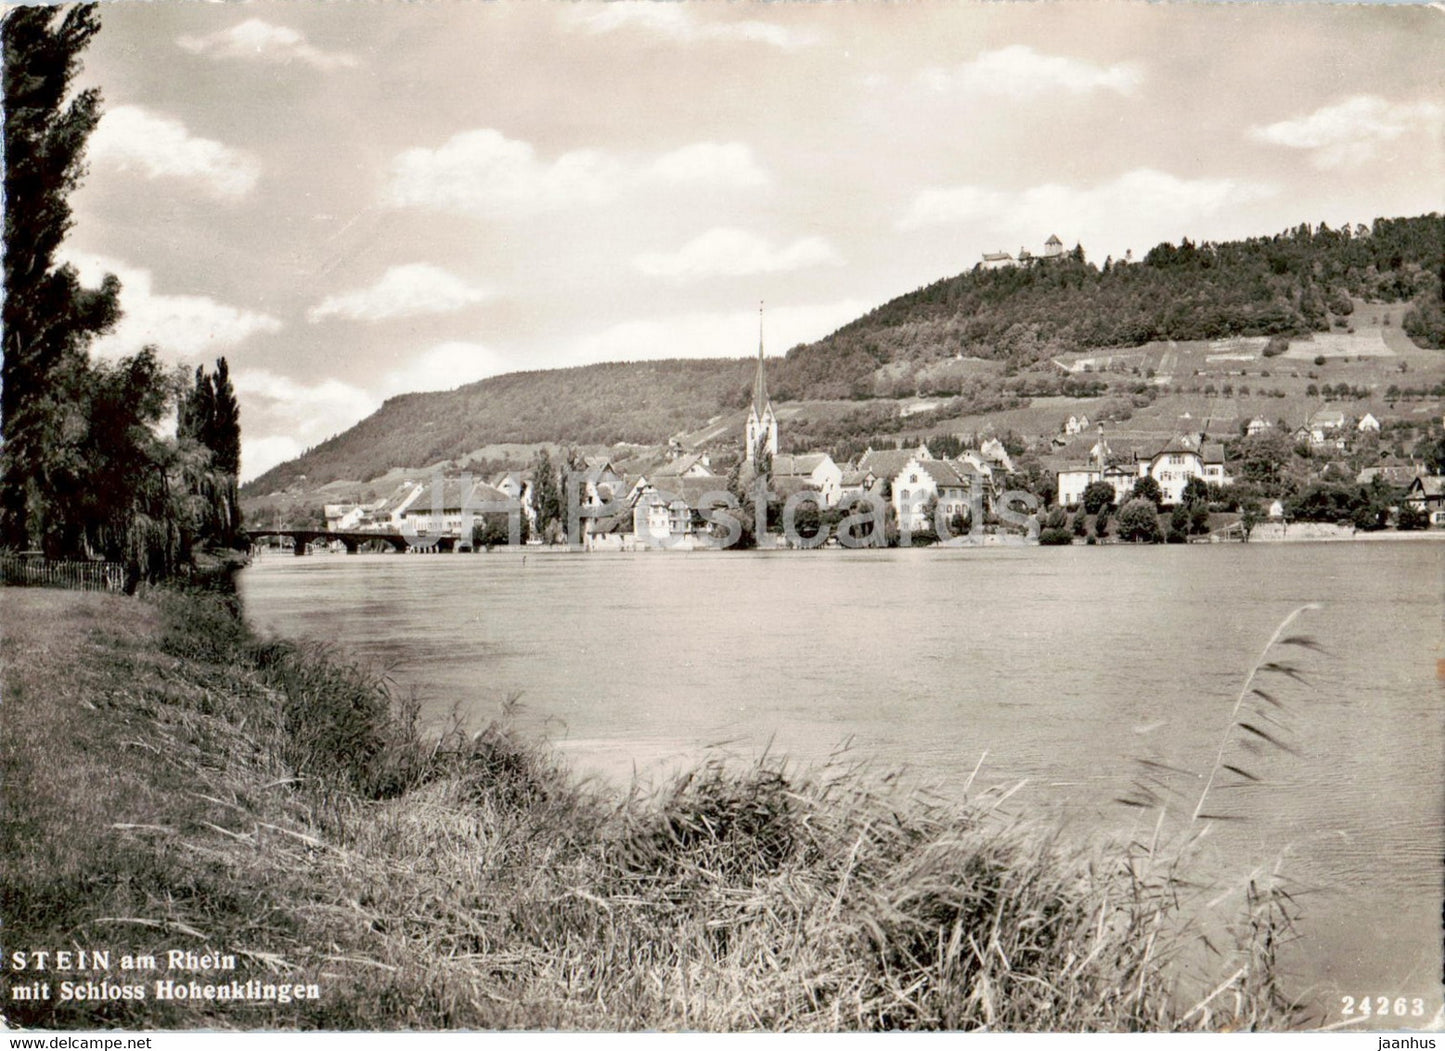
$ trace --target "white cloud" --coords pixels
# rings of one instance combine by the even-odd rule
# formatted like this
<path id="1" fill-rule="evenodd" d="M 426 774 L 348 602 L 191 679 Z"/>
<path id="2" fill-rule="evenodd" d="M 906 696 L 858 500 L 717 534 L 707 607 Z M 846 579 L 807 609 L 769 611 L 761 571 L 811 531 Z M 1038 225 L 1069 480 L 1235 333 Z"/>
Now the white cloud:
<path id="1" fill-rule="evenodd" d="M 304 452 L 304 447 L 295 439 L 285 435 L 274 435 L 256 438 L 249 437 L 243 431 L 241 458 L 241 482 L 246 482 L 259 476 L 275 466 L 296 458 Z"/>
<path id="2" fill-rule="evenodd" d="M 449 390 L 508 370 L 510 366 L 498 353 L 483 345 L 469 342 L 453 341 L 440 344 L 413 357 L 399 367 L 384 373 L 377 388 L 385 396 L 418 391 Z"/>
<path id="3" fill-rule="evenodd" d="M 1094 245 L 1138 246 L 1193 229 L 1198 221 L 1221 214 L 1229 208 L 1272 196 L 1279 191 L 1272 185 L 1225 178 L 1184 179 L 1152 169 L 1136 169 L 1092 188 L 1045 184 L 1018 191 L 972 186 L 930 189 L 919 192 L 896 226 L 905 231 L 965 222 L 989 233 L 1018 238 L 1020 231 L 1036 232 L 1039 241 L 1051 231 Z M 1013 251 L 1013 242 L 1000 242 L 997 247 Z"/>
<path id="4" fill-rule="evenodd" d="M 357 58 L 347 53 L 322 51 L 309 44 L 300 32 L 288 27 L 275 25 L 258 19 L 250 19 L 227 29 L 201 37 L 183 36 L 177 39 L 178 46 L 192 53 L 227 58 L 247 59 L 273 63 L 301 62 L 322 70 L 357 66 Z"/>
<path id="5" fill-rule="evenodd" d="M 766 184 L 769 180 L 767 174 L 758 164 L 747 144 L 735 142 L 725 143 L 702 142 L 682 147 L 661 156 L 645 168 L 644 176 L 667 182 L 708 182 L 739 186 L 753 186 Z"/>
<path id="6" fill-rule="evenodd" d="M 1331 106 L 1322 107 L 1307 115 L 1263 126 L 1252 126 L 1247 133 L 1252 140 L 1293 149 L 1311 151 L 1311 160 L 1316 168 L 1329 169 L 1359 165 L 1375 157 L 1381 145 L 1406 135 L 1432 135 L 1438 139 L 1445 111 L 1440 105 L 1427 101 L 1393 104 L 1377 96 L 1360 95 Z"/>
<path id="7" fill-rule="evenodd" d="M 390 180 L 384 195 L 387 204 L 460 210 L 483 215 L 533 214 L 578 204 L 597 204 L 613 199 L 622 167 L 602 152 L 584 150 L 565 153 L 552 162 L 539 161 L 531 144 L 510 138 L 491 128 L 459 132 L 437 149 L 415 148 L 403 152 L 392 162 Z"/>
<path id="8" fill-rule="evenodd" d="M 239 402 L 243 427 L 242 470 L 243 480 L 253 478 L 279 463 L 301 454 L 304 450 L 350 427 L 380 407 L 381 399 L 358 387 L 333 378 L 314 384 L 307 384 L 265 369 L 246 369 L 231 374 Z"/>
<path id="9" fill-rule="evenodd" d="M 1128 94 L 1134 91 L 1143 80 L 1141 70 L 1133 62 L 1103 66 L 1064 56 L 1043 54 L 1026 45 L 1011 45 L 1000 49 L 981 53 L 974 59 L 951 69 L 931 68 L 919 72 L 919 79 L 934 90 L 1003 95 L 1018 98 L 1028 98 L 1056 92 L 1083 94 L 1099 90 Z"/>
<path id="10" fill-rule="evenodd" d="M 563 360 L 569 365 L 612 361 L 744 356 L 757 353 L 759 317 L 754 309 L 727 313 L 699 312 L 624 322 L 579 338 L 565 348 Z M 765 315 L 765 340 L 770 353 L 777 354 L 795 345 L 820 339 L 877 304 L 852 299 L 831 303 L 768 308 Z"/>
<path id="11" fill-rule="evenodd" d="M 736 276 L 760 273 L 774 273 L 822 265 L 840 265 L 844 260 L 825 239 L 817 237 L 802 238 L 784 247 L 777 247 L 766 238 L 744 230 L 729 228 L 717 228 L 708 231 L 671 253 L 654 252 L 642 253 L 634 258 L 634 266 L 644 274 L 682 282 L 717 276 Z"/>
<path id="12" fill-rule="evenodd" d="M 120 278 L 122 317 L 114 331 L 91 344 L 90 351 L 100 357 L 117 357 L 133 353 L 152 343 L 167 355 L 192 360 L 221 353 L 243 342 L 253 334 L 280 331 L 283 323 L 269 315 L 225 304 L 203 295 L 160 294 L 154 290 L 152 272 L 113 259 L 86 253 L 66 253 L 66 257 L 76 268 L 84 285 L 97 287 L 107 272 Z"/>
<path id="13" fill-rule="evenodd" d="M 791 50 L 812 45 L 820 38 L 815 34 L 760 20 L 710 21 L 697 18 L 693 9 L 680 3 L 655 0 L 614 0 L 608 3 L 576 5 L 570 19 L 572 23 L 595 34 L 631 29 L 638 29 L 682 43 L 712 40 L 760 43 L 786 50 Z"/>
<path id="14" fill-rule="evenodd" d="M 687 145 L 647 161 L 619 157 L 601 150 L 572 150 L 550 161 L 539 159 L 532 144 L 508 138 L 496 129 L 477 129 L 458 133 L 436 149 L 416 147 L 395 157 L 383 198 L 386 204 L 458 210 L 484 216 L 524 216 L 571 207 L 609 203 L 626 191 L 673 183 L 756 186 L 767 182 L 767 177 L 745 144 L 705 142 Z"/>
<path id="15" fill-rule="evenodd" d="M 328 297 L 308 312 L 307 319 L 313 323 L 332 317 L 366 321 L 373 321 L 452 312 L 487 298 L 489 293 L 438 267 L 425 263 L 415 263 L 391 267 L 372 286 Z"/>
<path id="16" fill-rule="evenodd" d="M 254 158 L 219 142 L 191 135 L 181 122 L 132 105 L 123 105 L 107 111 L 89 140 L 89 156 L 92 161 L 124 171 L 138 171 L 149 178 L 172 177 L 196 181 L 214 197 L 238 198 L 249 192 L 259 179 L 260 165 Z"/>

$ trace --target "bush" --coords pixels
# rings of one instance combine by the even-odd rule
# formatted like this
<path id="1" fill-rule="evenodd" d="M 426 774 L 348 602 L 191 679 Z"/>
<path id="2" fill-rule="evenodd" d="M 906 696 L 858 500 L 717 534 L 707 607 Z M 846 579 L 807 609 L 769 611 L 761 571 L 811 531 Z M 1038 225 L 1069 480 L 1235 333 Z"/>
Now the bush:
<path id="1" fill-rule="evenodd" d="M 1397 515 L 1397 529 L 1401 531 L 1416 531 L 1428 528 L 1429 524 L 1429 514 L 1424 510 L 1407 504 L 1401 506 Z"/>
<path id="2" fill-rule="evenodd" d="M 1071 545 L 1073 540 L 1073 532 L 1067 528 L 1046 528 L 1040 533 L 1039 542 L 1041 546 L 1064 546 Z"/>
<path id="3" fill-rule="evenodd" d="M 1325 365 L 1327 358 L 1323 355 L 1317 355 L 1313 360 L 1313 364 L 1317 366 L 1321 366 Z"/>
<path id="4" fill-rule="evenodd" d="M 1119 535 L 1121 539 L 1131 542 L 1158 543 L 1164 538 L 1159 523 L 1157 509 L 1152 502 L 1144 498 L 1133 498 L 1119 510 Z"/>
<path id="5" fill-rule="evenodd" d="M 1162 489 L 1157 480 L 1152 477 L 1147 476 L 1140 479 L 1133 487 L 1130 498 L 1131 500 L 1141 499 L 1149 501 L 1157 510 L 1163 503 L 1163 494 Z"/>
<path id="6" fill-rule="evenodd" d="M 1263 356 L 1267 358 L 1279 356 L 1283 354 L 1288 350 L 1289 344 L 1288 338 L 1278 335 L 1270 337 L 1263 351 Z"/>
<path id="7" fill-rule="evenodd" d="M 1100 481 L 1091 483 L 1083 492 L 1083 509 L 1090 515 L 1098 515 L 1112 505 L 1114 500 L 1114 488 L 1107 483 Z"/>

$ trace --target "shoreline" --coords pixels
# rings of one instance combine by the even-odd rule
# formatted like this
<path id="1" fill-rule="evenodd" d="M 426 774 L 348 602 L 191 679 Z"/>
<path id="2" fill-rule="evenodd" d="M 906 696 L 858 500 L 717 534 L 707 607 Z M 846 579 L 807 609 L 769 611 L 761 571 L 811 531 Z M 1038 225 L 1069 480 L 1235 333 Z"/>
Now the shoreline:
<path id="1" fill-rule="evenodd" d="M 1189 959 L 1197 944 L 1178 912 L 1173 855 L 1113 864 L 1119 843 L 1071 853 L 1049 829 L 1004 824 L 985 806 L 941 804 L 847 767 L 807 770 L 775 757 L 737 768 L 710 759 L 647 794 L 607 792 L 569 776 L 555 754 L 497 724 L 426 738 L 376 675 L 318 650 L 252 636 L 233 596 L 161 593 L 143 601 L 93 593 L 1 588 L 7 708 L 2 836 L 21 864 L 4 871 L 8 945 L 27 952 L 78 944 L 113 955 L 81 977 L 106 994 L 95 1000 L 17 999 L 12 973 L 9 1022 L 51 1028 L 760 1030 L 995 1029 L 1087 1031 L 1301 1027 L 1309 1022 L 1281 1002 L 1272 962 L 1254 944 L 1224 945 L 1217 969 L 1185 975 L 1155 962 L 1171 948 Z M 107 991 L 166 979 L 241 982 L 283 972 L 285 982 L 319 989 L 292 1002 L 159 999 Z M 223 976 L 151 974 L 144 983 L 117 965 L 122 953 L 165 960 L 178 951 L 240 962 Z M 1176 979 L 1210 990 L 1224 980 L 1234 992 L 1191 1014 L 1172 990 Z M 942 951 L 957 930 L 986 933 L 998 952 Z M 1279 920 L 1243 903 L 1245 926 Z"/>

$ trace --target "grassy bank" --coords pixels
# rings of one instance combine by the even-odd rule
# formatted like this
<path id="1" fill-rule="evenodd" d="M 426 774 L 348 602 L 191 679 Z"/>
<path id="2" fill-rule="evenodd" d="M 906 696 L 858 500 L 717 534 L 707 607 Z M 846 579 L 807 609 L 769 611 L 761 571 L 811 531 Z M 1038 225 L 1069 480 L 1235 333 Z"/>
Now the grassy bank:
<path id="1" fill-rule="evenodd" d="M 614 796 L 573 781 L 546 750 L 518 739 L 503 725 L 427 738 L 379 678 L 320 652 L 252 637 L 222 595 L 160 596 L 145 602 L 104 595 L 0 588 L 3 641 L 3 905 L 6 950 L 111 949 L 108 973 L 8 972 L 4 1011 L 10 1025 L 81 1028 L 514 1028 L 797 1030 L 974 1028 L 1096 1030 L 1286 1027 L 1299 1022 L 1275 988 L 1274 949 L 1286 923 L 1272 893 L 1251 884 L 1232 938 L 1205 952 L 1178 904 L 1189 887 L 1180 857 L 1143 842 L 1080 853 L 1043 832 L 1005 825 L 993 812 L 907 793 L 854 767 L 801 771 L 771 760 L 747 768 L 708 763 L 656 791 Z M 278 1002 L 157 1001 L 151 991 L 161 979 L 315 984 L 321 998 Z M 60 1001 L 60 980 L 142 986 L 146 1000 Z M 163 970 L 170 949 L 236 955 L 236 972 L 203 974 Z M 14 1000 L 14 988 L 46 978 L 51 1000 Z M 121 955 L 156 955 L 160 972 L 123 971 Z"/>

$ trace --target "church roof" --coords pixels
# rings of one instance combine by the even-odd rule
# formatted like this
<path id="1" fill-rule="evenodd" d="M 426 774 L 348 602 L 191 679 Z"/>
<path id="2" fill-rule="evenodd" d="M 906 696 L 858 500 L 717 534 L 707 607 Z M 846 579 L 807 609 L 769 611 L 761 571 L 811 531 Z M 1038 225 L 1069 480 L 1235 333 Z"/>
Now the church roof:
<path id="1" fill-rule="evenodd" d="M 764 366 L 763 348 L 760 341 L 758 361 L 754 384 L 752 405 L 754 413 L 760 418 L 764 415 L 766 409 L 770 408 L 770 400 L 767 387 Z"/>

